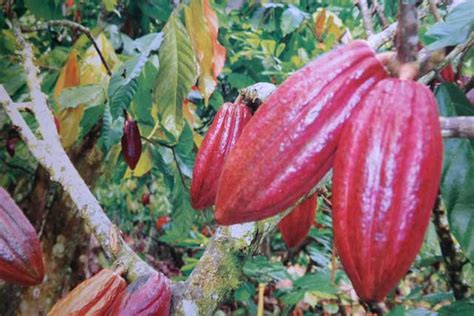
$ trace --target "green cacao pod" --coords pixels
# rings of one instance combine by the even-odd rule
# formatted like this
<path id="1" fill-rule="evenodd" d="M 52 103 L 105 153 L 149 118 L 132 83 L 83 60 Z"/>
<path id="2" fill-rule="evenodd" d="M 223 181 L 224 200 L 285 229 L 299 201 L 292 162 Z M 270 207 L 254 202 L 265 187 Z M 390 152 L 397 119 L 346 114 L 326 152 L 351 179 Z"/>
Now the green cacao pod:
<path id="1" fill-rule="evenodd" d="M 7 191 L 0 187 L 0 278 L 8 282 L 26 285 L 36 285 L 41 283 L 45 274 L 40 242 L 37 236 L 36 231 L 10 196 Z"/>
<path id="2" fill-rule="evenodd" d="M 377 58 L 373 49 L 365 41 L 355 41 L 347 45 L 336 49 L 318 58 L 293 74 L 265 100 L 245 128 L 235 146 L 226 159 L 219 183 L 216 201 L 216 218 L 219 223 L 225 225 L 260 220 L 276 214 L 290 207 L 317 184 L 332 166 L 337 145 L 342 127 L 363 98 L 378 81 L 387 77 L 386 70 Z"/>
<path id="3" fill-rule="evenodd" d="M 203 209 L 214 205 L 218 182 L 226 156 L 234 146 L 244 127 L 251 118 L 251 111 L 246 105 L 239 103 L 225 103 L 216 114 L 212 123 L 200 147 L 196 157 L 191 186 L 191 202 L 194 209 Z"/>
<path id="4" fill-rule="evenodd" d="M 86 280 L 81 283 L 76 287 L 64 298 L 57 302 L 47 316 L 85 316 L 100 316 L 107 315 L 114 301 L 120 293 L 124 291 L 126 287 L 126 282 L 119 274 L 107 269 L 103 269 L 93 277 Z"/>
<path id="5" fill-rule="evenodd" d="M 158 272 L 154 272 L 154 273 L 142 276 L 130 284 L 117 300 L 114 303 L 109 315 L 114 316 L 165 316 L 169 315 L 172 293 L 172 292 L 169 280 L 166 276 Z"/>
<path id="6" fill-rule="evenodd" d="M 337 151 L 334 168 L 333 189 L 333 223 L 335 244 L 344 268 L 360 298 L 368 302 L 381 301 L 406 273 L 421 247 L 439 187 L 442 163 L 442 139 L 435 98 L 428 88 L 418 83 L 409 80 L 387 79 L 378 84 L 363 102 L 358 110 L 344 128 Z"/>
<path id="7" fill-rule="evenodd" d="M 313 195 L 301 203 L 293 210 L 281 220 L 278 226 L 279 230 L 286 245 L 290 248 L 294 248 L 300 245 L 305 239 L 315 221 L 315 218 L 317 206 L 317 197 L 314 193 Z"/>
<path id="8" fill-rule="evenodd" d="M 134 170 L 138 162 L 141 155 L 142 150 L 142 146 L 140 132 L 136 121 L 127 116 L 124 124 L 123 135 L 121 141 L 121 145 L 124 158 L 126 162 L 130 169 Z"/>

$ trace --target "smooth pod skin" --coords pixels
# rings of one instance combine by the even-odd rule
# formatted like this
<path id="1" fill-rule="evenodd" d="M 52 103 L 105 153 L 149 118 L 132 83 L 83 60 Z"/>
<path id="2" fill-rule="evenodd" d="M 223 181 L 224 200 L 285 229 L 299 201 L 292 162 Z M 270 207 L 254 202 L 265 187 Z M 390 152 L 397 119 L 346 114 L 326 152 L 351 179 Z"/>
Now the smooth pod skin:
<path id="1" fill-rule="evenodd" d="M 66 315 L 71 316 L 102 316 L 108 313 L 114 301 L 126 288 L 126 282 L 121 276 L 112 271 L 107 269 L 103 269 L 93 277 L 86 280 L 81 283 L 76 287 L 64 298 L 57 302 L 47 316 L 62 316 Z"/>
<path id="2" fill-rule="evenodd" d="M 30 286 L 40 284 L 44 278 L 44 264 L 41 249 L 41 245 L 34 228 L 14 201 L 10 196 L 7 191 L 0 187 L 0 279 L 4 280 L 7 282 Z"/>
<path id="3" fill-rule="evenodd" d="M 250 109 L 242 103 L 225 103 L 216 114 L 214 119 L 200 147 L 196 157 L 191 186 L 191 203 L 193 208 L 198 209 L 203 209 L 214 205 L 219 178 L 221 174 L 225 159 L 237 141 L 244 127 L 252 116 Z"/>
<path id="4" fill-rule="evenodd" d="M 122 151 L 126 162 L 130 169 L 134 170 L 138 162 L 141 155 L 142 147 L 140 133 L 137 122 L 129 118 L 125 119 L 123 134 L 121 141 Z"/>
<path id="5" fill-rule="evenodd" d="M 157 272 L 151 274 L 142 276 L 128 286 L 119 299 L 117 299 L 108 315 L 115 316 L 168 316 L 170 309 L 172 292 L 169 279 L 161 273 Z"/>
<path id="6" fill-rule="evenodd" d="M 437 108 L 434 96 L 428 88 L 414 81 L 395 79 L 388 79 L 381 82 L 374 88 L 344 129 L 335 159 L 333 185 L 333 224 L 335 244 L 344 268 L 360 298 L 367 302 L 381 301 L 406 273 L 421 247 L 439 187 L 442 164 L 442 140 Z"/>
<path id="7" fill-rule="evenodd" d="M 309 232 L 312 226 L 315 222 L 315 218 L 317 206 L 317 196 L 314 194 L 300 204 L 280 221 L 278 228 L 286 245 L 290 248 L 294 248 L 302 244 Z"/>
<path id="8" fill-rule="evenodd" d="M 226 225 L 259 220 L 272 216 L 288 208 L 317 184 L 332 166 L 335 151 L 342 127 L 361 100 L 376 83 L 387 76 L 385 69 L 377 58 L 372 48 L 364 41 L 356 41 L 336 49 L 318 58 L 293 74 L 272 93 L 260 107 L 245 128 L 234 148 L 226 160 L 219 184 L 216 202 L 216 219 L 219 224 Z"/>

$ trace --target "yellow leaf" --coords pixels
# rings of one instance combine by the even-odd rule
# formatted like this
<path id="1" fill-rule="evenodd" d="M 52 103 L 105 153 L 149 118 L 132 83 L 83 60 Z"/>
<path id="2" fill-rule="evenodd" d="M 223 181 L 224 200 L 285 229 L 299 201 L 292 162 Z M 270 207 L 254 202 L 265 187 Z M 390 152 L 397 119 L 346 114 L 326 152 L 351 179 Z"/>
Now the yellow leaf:
<path id="1" fill-rule="evenodd" d="M 74 144 L 74 143 L 78 138 L 80 130 L 80 123 L 85 111 L 85 105 L 80 105 L 74 108 L 64 109 L 59 115 L 60 127 L 60 134 L 61 142 L 64 148 L 67 148 Z"/>
<path id="2" fill-rule="evenodd" d="M 87 50 L 82 61 L 81 70 L 81 84 L 97 84 L 101 83 L 106 85 L 110 79 L 105 67 L 102 62 L 99 55 L 92 44 Z M 117 65 L 121 64 L 121 62 L 115 53 L 112 45 L 102 32 L 96 39 L 97 45 L 108 65 L 112 70 Z"/>
<path id="3" fill-rule="evenodd" d="M 191 0 L 189 5 L 184 8 L 186 28 L 197 56 L 200 68 L 200 74 L 198 84 L 199 90 L 204 97 L 206 105 L 209 98 L 215 88 L 217 75 L 221 72 L 225 62 L 225 48 L 220 45 L 217 40 L 218 29 L 217 18 L 215 13 L 207 0 Z"/>
<path id="4" fill-rule="evenodd" d="M 326 10 L 323 8 L 321 8 L 313 14 L 313 19 L 315 22 L 315 32 L 318 40 L 321 41 L 322 41 L 322 35 L 323 35 L 326 18 Z"/>
<path id="5" fill-rule="evenodd" d="M 338 41 L 341 40 L 342 36 L 346 33 L 346 28 L 341 21 L 337 15 L 332 12 L 328 11 L 323 8 L 319 8 L 312 16 L 313 17 L 315 34 L 318 40 L 319 41 L 323 41 L 323 35 L 326 34 L 330 35 L 333 34 Z"/>
<path id="6" fill-rule="evenodd" d="M 132 175 L 132 174 L 136 177 L 141 177 L 150 171 L 153 165 L 152 166 L 153 163 L 150 152 L 146 148 L 142 153 L 138 162 L 136 166 L 135 170 L 132 171 L 129 167 L 124 175 L 124 179 L 129 179 Z"/>
<path id="7" fill-rule="evenodd" d="M 201 135 L 197 133 L 193 133 L 193 139 L 195 144 L 198 149 L 199 149 L 202 143 L 204 137 Z"/>
<path id="8" fill-rule="evenodd" d="M 210 5 L 208 0 L 204 0 L 203 7 L 204 5 L 204 14 L 208 23 L 211 39 L 213 43 L 214 53 L 214 62 L 213 66 L 214 80 L 221 73 L 225 63 L 226 55 L 226 50 L 218 41 L 218 21 L 217 16 Z"/>
<path id="9" fill-rule="evenodd" d="M 76 51 L 73 50 L 69 55 L 68 59 L 65 65 L 62 69 L 59 76 L 54 89 L 54 99 L 57 104 L 58 102 L 58 98 L 60 94 L 64 88 L 72 87 L 80 85 L 80 74 Z"/>

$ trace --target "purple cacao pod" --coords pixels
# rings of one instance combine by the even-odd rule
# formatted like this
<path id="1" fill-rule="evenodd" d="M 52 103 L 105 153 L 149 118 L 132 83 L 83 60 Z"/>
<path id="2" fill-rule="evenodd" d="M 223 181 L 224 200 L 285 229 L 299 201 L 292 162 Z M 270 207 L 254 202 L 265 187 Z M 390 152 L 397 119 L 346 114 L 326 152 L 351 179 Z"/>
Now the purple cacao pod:
<path id="1" fill-rule="evenodd" d="M 141 156 L 142 146 L 140 132 L 138 127 L 137 122 L 132 119 L 127 117 L 124 124 L 123 135 L 121 141 L 122 151 L 126 162 L 130 169 L 134 170 Z"/>

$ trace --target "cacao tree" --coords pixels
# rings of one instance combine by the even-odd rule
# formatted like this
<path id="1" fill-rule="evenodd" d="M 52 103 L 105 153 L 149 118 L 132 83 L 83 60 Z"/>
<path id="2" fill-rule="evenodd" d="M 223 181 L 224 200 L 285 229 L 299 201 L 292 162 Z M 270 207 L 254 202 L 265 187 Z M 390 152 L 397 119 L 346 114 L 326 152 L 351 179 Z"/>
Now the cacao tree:
<path id="1" fill-rule="evenodd" d="M 425 0 L 251 1 L 197 0 L 178 1 L 80 0 L 0 0 L 0 259 L 0 315 L 331 315 L 387 314 L 392 315 L 473 315 L 474 203 L 472 191 L 474 180 L 474 106 L 469 96 L 474 92 L 474 2 Z"/>

